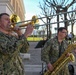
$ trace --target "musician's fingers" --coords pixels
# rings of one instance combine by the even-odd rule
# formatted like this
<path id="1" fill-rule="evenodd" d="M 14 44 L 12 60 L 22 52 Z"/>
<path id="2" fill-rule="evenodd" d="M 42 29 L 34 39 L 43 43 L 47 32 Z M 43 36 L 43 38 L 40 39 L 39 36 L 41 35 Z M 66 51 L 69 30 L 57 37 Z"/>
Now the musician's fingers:
<path id="1" fill-rule="evenodd" d="M 75 48 L 74 53 L 76 53 L 76 49 Z"/>
<path id="2" fill-rule="evenodd" d="M 21 30 L 21 28 L 16 26 L 13 28 L 14 30 L 15 31 Z"/>

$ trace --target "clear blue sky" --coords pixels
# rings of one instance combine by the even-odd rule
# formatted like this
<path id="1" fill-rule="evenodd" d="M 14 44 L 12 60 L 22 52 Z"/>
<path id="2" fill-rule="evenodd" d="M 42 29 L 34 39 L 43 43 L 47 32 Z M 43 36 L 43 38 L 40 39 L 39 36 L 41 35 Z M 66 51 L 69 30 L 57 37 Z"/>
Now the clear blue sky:
<path id="1" fill-rule="evenodd" d="M 25 11 L 26 12 L 25 15 L 26 19 L 32 19 L 30 18 L 34 15 L 39 15 L 41 10 L 39 7 L 39 2 L 43 0 L 22 0 L 24 1 Z"/>

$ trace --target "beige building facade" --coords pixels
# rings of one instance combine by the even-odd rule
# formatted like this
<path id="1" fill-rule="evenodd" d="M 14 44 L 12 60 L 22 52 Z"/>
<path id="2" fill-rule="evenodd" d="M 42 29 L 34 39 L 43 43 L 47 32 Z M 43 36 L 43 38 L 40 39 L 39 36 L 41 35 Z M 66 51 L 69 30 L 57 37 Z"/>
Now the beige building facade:
<path id="1" fill-rule="evenodd" d="M 15 14 L 19 16 L 22 22 L 23 21 L 25 20 L 25 10 L 23 0 L 0 0 L 0 13 L 8 13 L 10 15 Z"/>

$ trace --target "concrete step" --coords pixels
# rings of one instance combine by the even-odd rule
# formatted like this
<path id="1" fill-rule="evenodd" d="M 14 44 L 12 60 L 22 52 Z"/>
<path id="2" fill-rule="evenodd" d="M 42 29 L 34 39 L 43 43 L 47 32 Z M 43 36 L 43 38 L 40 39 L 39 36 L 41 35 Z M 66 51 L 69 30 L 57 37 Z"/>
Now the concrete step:
<path id="1" fill-rule="evenodd" d="M 42 69 L 42 65 L 24 65 L 25 69 L 25 72 L 40 72 Z"/>

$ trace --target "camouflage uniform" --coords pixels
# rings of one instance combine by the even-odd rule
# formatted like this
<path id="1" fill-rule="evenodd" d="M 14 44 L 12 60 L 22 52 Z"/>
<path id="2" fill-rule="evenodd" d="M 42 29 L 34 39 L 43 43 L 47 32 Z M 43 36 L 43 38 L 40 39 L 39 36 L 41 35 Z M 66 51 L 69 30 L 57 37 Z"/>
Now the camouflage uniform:
<path id="1" fill-rule="evenodd" d="M 24 71 L 22 61 L 20 57 L 20 54 L 18 53 L 23 52 L 27 52 L 27 51 L 29 47 L 29 45 L 25 37 L 16 38 L 16 37 L 9 35 L 4 34 L 0 32 L 0 75 L 24 75 Z"/>
<path id="2" fill-rule="evenodd" d="M 48 40 L 41 51 L 41 60 L 47 62 L 45 63 L 51 62 L 51 64 L 52 64 L 57 61 L 57 60 L 61 55 L 67 47 L 68 44 L 67 41 L 63 40 L 63 43 L 62 41 L 61 46 L 59 43 L 57 37 L 56 37 L 52 39 L 50 39 Z M 63 66 L 63 69 L 59 72 L 60 73 L 55 75 L 69 75 L 68 65 L 67 64 L 64 68 Z M 61 48 L 61 53 L 59 53 L 59 49 Z M 59 48 L 59 46 L 60 46 L 60 47 Z M 60 55 L 60 56 L 59 57 L 59 55 Z"/>

